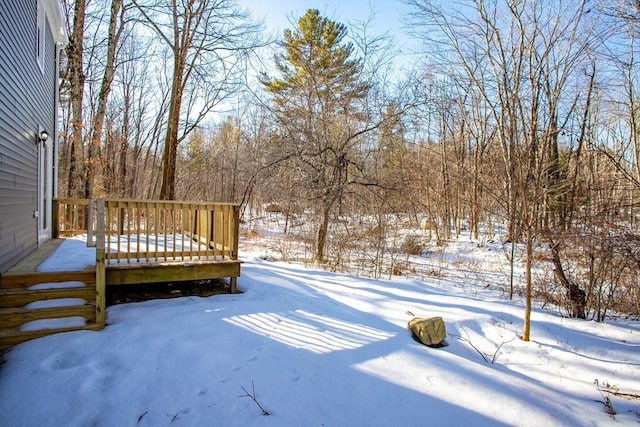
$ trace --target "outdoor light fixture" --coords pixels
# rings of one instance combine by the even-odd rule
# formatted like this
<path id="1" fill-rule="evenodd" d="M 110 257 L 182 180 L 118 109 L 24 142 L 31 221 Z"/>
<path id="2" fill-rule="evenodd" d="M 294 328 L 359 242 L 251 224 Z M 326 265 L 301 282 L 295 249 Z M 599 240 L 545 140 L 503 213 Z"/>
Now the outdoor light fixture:
<path id="1" fill-rule="evenodd" d="M 47 131 L 45 130 L 41 130 L 38 135 L 39 141 L 42 142 L 46 142 L 49 136 Z"/>

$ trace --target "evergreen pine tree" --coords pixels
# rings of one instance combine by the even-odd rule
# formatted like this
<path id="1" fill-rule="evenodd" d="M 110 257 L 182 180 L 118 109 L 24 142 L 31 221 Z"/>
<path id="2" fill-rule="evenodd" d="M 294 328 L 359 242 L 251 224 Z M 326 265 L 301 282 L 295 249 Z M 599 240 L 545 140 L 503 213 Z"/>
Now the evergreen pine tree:
<path id="1" fill-rule="evenodd" d="M 362 61 L 353 57 L 354 45 L 344 41 L 347 31 L 346 26 L 321 16 L 318 10 L 309 10 L 299 19 L 297 28 L 284 31 L 283 52 L 275 56 L 275 64 L 279 76 L 274 78 L 262 74 L 262 82 L 265 88 L 273 97 L 275 114 L 282 133 L 282 155 L 297 162 L 301 173 L 299 180 L 315 202 L 318 223 L 316 237 L 315 259 L 318 263 L 324 261 L 324 250 L 331 213 L 340 201 L 346 187 L 350 182 L 349 171 L 356 161 L 356 146 L 359 136 L 366 132 L 366 120 L 359 105 L 366 97 L 369 87 L 361 78 Z"/>

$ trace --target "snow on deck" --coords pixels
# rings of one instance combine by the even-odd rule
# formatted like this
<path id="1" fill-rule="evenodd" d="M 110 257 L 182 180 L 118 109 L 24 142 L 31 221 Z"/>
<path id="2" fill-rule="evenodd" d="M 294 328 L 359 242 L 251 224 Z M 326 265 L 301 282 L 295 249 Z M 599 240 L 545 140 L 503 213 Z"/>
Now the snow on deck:
<path id="1" fill-rule="evenodd" d="M 178 235 L 169 237 L 162 236 L 154 237 L 136 236 L 112 238 L 107 246 L 110 253 L 130 253 L 134 255 L 137 253 L 158 254 L 158 257 L 143 257 L 139 258 L 133 257 L 125 259 L 108 259 L 109 265 L 157 262 L 171 262 L 218 261 L 226 259 L 222 255 L 210 256 L 188 256 L 182 254 L 195 251 L 206 251 L 208 246 L 182 235 Z M 96 248 L 87 246 L 87 234 L 66 238 L 58 247 L 53 254 L 38 266 L 37 270 L 42 272 L 77 271 L 93 268 L 96 262 Z"/>

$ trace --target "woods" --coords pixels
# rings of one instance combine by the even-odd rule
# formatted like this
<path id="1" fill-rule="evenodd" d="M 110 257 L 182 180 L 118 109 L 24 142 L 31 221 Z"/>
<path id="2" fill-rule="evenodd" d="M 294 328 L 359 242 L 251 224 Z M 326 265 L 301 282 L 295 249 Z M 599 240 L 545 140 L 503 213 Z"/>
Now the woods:
<path id="1" fill-rule="evenodd" d="M 419 47 L 407 73 L 391 73 L 396 52 L 389 36 L 373 32 L 375 24 L 342 23 L 311 9 L 291 22 L 291 26 L 275 40 L 269 40 L 258 22 L 236 2 L 228 0 L 191 0 L 177 3 L 167 0 L 69 0 L 64 3 L 70 37 L 63 80 L 59 197 L 112 197 L 239 202 L 247 224 L 270 209 L 284 213 L 291 235 L 303 242 L 307 261 L 323 263 L 338 271 L 355 257 L 373 277 L 400 270 L 399 254 L 421 255 L 466 233 L 479 243 L 502 238 L 504 253 L 511 266 L 509 297 L 523 293 L 526 305 L 522 339 L 529 340 L 528 315 L 535 297 L 565 307 L 567 316 L 604 320 L 611 311 L 640 317 L 640 133 L 638 39 L 640 10 L 633 0 L 614 2 L 578 0 L 544 1 L 473 0 L 453 3 L 425 0 L 406 0 L 406 26 Z M 524 267 L 522 284 L 513 272 Z M 398 232 L 414 228 L 414 235 Z"/>

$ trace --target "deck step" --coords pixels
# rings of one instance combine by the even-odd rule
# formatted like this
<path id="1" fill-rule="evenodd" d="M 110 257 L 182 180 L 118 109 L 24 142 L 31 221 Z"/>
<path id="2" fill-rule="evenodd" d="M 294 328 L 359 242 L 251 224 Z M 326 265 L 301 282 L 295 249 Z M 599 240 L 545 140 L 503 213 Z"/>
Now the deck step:
<path id="1" fill-rule="evenodd" d="M 45 308 L 30 309 L 23 307 L 0 308 L 0 331 L 4 328 L 12 328 L 19 327 L 25 323 L 37 320 L 54 319 L 79 316 L 91 321 L 95 321 L 95 304 L 86 304 L 81 305 Z"/>
<path id="2" fill-rule="evenodd" d="M 83 326 L 70 327 L 47 329 L 43 329 L 31 331 L 20 331 L 19 328 L 4 328 L 0 329 L 0 351 L 5 350 L 11 347 L 26 341 L 58 333 L 78 331 L 80 330 L 97 331 L 101 329 L 97 323 L 89 323 Z"/>
<path id="3" fill-rule="evenodd" d="M 0 277 L 0 289 L 23 288 L 27 288 L 37 284 L 48 283 L 54 283 L 78 281 L 89 284 L 95 283 L 95 270 L 87 270 L 83 271 L 39 272 L 3 273 Z"/>
<path id="4" fill-rule="evenodd" d="M 0 289 L 0 308 L 23 307 L 31 303 L 38 301 L 43 301 L 55 299 L 70 298 L 79 298 L 88 301 L 95 301 L 96 294 L 95 284 L 89 286 L 79 287 L 61 288 L 41 289 L 35 290 L 19 288 L 7 289 Z"/>
<path id="5" fill-rule="evenodd" d="M 79 272 L 27 272 L 3 274 L 0 278 L 0 352 L 22 342 L 61 332 L 67 332 L 79 330 L 100 330 L 96 317 L 96 280 L 95 271 L 81 271 Z M 79 317 L 84 318 L 84 325 L 47 328 L 46 326 L 36 330 L 22 330 L 29 322 L 68 318 Z M 43 304 L 32 304 L 38 302 Z"/>

